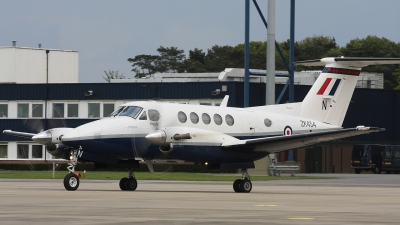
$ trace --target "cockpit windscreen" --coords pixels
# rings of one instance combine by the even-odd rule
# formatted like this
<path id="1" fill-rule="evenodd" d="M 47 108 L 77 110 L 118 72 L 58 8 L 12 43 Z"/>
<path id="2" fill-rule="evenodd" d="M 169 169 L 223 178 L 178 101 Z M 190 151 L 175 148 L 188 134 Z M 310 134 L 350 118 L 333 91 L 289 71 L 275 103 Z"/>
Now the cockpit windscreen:
<path id="1" fill-rule="evenodd" d="M 133 106 L 129 106 L 125 107 L 119 115 L 120 116 L 128 116 L 133 118 L 136 119 L 139 114 L 142 110 L 142 108 L 141 107 Z"/>

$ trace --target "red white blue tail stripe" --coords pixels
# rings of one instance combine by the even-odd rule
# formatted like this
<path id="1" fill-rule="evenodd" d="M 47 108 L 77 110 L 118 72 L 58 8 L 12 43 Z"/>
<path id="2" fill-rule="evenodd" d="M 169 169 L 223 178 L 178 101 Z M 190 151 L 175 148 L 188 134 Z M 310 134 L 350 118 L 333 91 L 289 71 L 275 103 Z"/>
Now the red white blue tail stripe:
<path id="1" fill-rule="evenodd" d="M 337 78 L 326 78 L 326 79 L 321 87 L 317 93 L 317 95 L 325 95 L 334 96 L 335 92 L 336 94 L 337 89 L 341 82 L 341 79 Z"/>

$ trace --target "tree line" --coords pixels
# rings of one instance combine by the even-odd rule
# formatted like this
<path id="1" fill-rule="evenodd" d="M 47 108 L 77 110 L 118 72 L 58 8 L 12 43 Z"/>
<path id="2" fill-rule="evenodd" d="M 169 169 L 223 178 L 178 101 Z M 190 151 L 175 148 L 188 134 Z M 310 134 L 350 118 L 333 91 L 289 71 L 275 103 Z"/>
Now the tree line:
<path id="1" fill-rule="evenodd" d="M 187 57 L 184 51 L 175 47 L 165 47 L 161 46 L 157 49 L 158 55 L 146 55 L 148 54 L 137 55 L 133 58 L 127 59 L 132 65 L 136 78 L 143 77 L 157 73 L 191 73 L 214 72 L 220 72 L 227 68 L 244 68 L 244 44 L 239 44 L 235 46 L 223 46 L 215 45 L 205 51 L 197 48 L 190 50 Z M 333 37 L 321 36 L 308 37 L 300 41 L 295 42 L 295 60 L 298 61 L 323 58 L 324 57 L 337 57 L 341 56 L 350 57 L 371 57 L 400 58 L 400 42 L 396 43 L 388 39 L 375 36 L 370 36 L 360 39 L 359 38 L 353 39 L 343 47 L 339 46 Z M 400 65 L 381 65 L 379 66 L 370 66 L 363 69 L 366 72 L 376 72 L 384 74 L 384 89 L 400 89 Z M 266 55 L 267 43 L 260 41 L 252 41 L 250 44 L 250 69 L 266 69 Z M 290 40 L 277 43 L 286 59 L 289 60 Z M 286 70 L 283 61 L 276 51 L 276 70 Z M 322 69 L 301 66 L 297 66 L 296 71 L 303 70 Z"/>

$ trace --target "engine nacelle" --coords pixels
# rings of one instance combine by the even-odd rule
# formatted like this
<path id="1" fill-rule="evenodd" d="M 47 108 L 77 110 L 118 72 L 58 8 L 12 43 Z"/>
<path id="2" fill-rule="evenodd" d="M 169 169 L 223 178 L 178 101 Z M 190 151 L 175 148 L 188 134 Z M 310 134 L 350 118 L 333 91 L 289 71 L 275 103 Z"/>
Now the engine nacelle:
<path id="1" fill-rule="evenodd" d="M 55 144 L 57 145 L 48 145 L 47 148 L 47 152 L 52 155 L 62 159 L 66 159 L 68 160 L 70 156 L 71 149 L 66 146 L 59 144 Z"/>
<path id="2" fill-rule="evenodd" d="M 167 155 L 171 153 L 173 150 L 173 145 L 171 144 L 163 144 L 165 145 L 161 145 L 160 144 L 159 149 L 162 153 Z"/>

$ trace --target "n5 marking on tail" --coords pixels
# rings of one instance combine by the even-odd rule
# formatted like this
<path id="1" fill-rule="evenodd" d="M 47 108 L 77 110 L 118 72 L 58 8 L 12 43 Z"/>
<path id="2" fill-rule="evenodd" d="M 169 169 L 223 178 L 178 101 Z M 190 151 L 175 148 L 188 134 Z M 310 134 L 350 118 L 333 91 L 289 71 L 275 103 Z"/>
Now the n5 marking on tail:
<path id="1" fill-rule="evenodd" d="M 29 138 L 36 142 L 47 146 L 47 150 L 50 154 L 70 160 L 69 173 L 64 180 L 64 185 L 67 190 L 76 190 L 79 185 L 79 177 L 74 173 L 77 161 L 83 161 L 129 168 L 128 178 L 121 178 L 120 185 L 121 190 L 136 190 L 137 182 L 133 175 L 133 168 L 137 167 L 140 160 L 145 160 L 151 171 L 152 166 L 151 161 L 174 159 L 204 163 L 213 168 L 242 169 L 242 179 L 237 179 L 233 184 L 234 192 L 251 192 L 252 184 L 246 169 L 254 167 L 254 161 L 273 153 L 342 138 L 385 130 L 380 128 L 360 126 L 344 129 L 341 126 L 354 90 L 361 67 L 374 64 L 400 64 L 400 59 L 350 58 L 324 58 L 320 60 L 303 61 L 295 64 L 315 66 L 320 65 L 325 67 L 303 102 L 277 105 L 241 108 L 204 106 L 198 105 L 184 105 L 173 103 L 164 103 L 152 101 L 127 103 L 121 106 L 107 118 L 88 123 L 76 128 L 55 128 L 35 134 L 6 130 L 2 133 Z M 227 100 L 225 97 L 223 106 L 226 106 Z"/>

